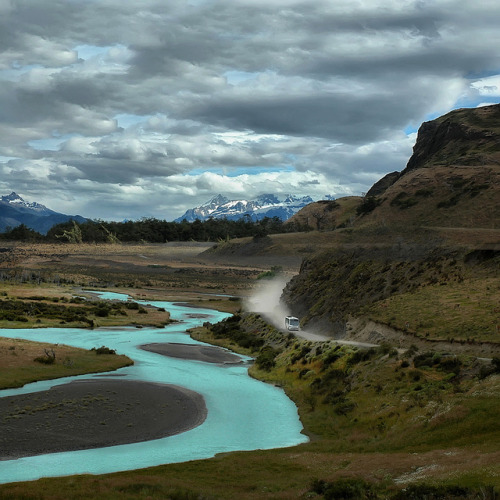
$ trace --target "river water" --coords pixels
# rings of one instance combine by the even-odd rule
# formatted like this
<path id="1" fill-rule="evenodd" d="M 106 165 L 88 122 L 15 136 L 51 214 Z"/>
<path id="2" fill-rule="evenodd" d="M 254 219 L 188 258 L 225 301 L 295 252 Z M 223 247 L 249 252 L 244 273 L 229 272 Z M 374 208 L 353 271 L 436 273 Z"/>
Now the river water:
<path id="1" fill-rule="evenodd" d="M 295 405 L 280 389 L 249 378 L 246 365 L 223 365 L 171 358 L 139 349 L 141 344 L 165 342 L 199 344 L 184 331 L 208 321 L 216 323 L 229 315 L 214 310 L 196 309 L 169 302 L 147 302 L 158 307 L 163 307 L 171 313 L 171 318 L 178 321 L 163 328 L 135 328 L 95 330 L 54 328 L 48 329 L 0 329 L 0 336 L 71 345 L 88 349 L 104 345 L 134 359 L 134 365 L 111 373 L 113 377 L 179 385 L 200 393 L 205 398 L 208 414 L 203 424 L 184 433 L 156 440 L 104 448 L 48 454 L 0 462 L 0 483 L 37 479 L 43 477 L 89 473 L 100 474 L 212 457 L 218 453 L 234 451 L 278 448 L 296 445 L 307 441 L 307 437 L 301 433 L 302 427 Z M 89 379 L 101 376 L 97 374 L 33 383 L 20 388 L 0 391 L 0 397 L 47 390 L 51 387 L 78 379 Z M 102 299 L 127 299 L 126 294 L 100 293 Z"/>

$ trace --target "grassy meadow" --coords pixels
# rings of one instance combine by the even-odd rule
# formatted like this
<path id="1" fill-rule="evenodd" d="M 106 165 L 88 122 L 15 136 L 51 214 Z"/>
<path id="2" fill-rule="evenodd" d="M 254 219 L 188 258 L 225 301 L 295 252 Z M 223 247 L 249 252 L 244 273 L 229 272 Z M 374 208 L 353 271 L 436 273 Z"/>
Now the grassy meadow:
<path id="1" fill-rule="evenodd" d="M 31 382 L 58 378 L 89 373 L 111 371 L 134 363 L 128 357 L 117 354 L 97 354 L 96 351 L 81 349 L 59 344 L 55 345 L 41 342 L 34 342 L 21 339 L 0 338 L 0 389 L 19 387 Z M 96 346 L 97 349 L 102 346 Z"/>
<path id="2" fill-rule="evenodd" d="M 500 431 L 498 425 L 499 366 L 488 359 L 453 352 L 453 343 L 443 352 L 413 348 L 402 350 L 386 344 L 371 350 L 325 342 L 309 342 L 278 331 L 255 315 L 240 314 L 241 302 L 231 298 L 206 295 L 212 293 L 248 294 L 257 277 L 279 261 L 278 257 L 248 260 L 245 264 L 216 263 L 191 254 L 183 261 L 180 253 L 169 261 L 162 246 L 117 247 L 106 255 L 102 247 L 96 248 L 96 267 L 90 269 L 91 247 L 64 254 L 58 246 L 58 275 L 80 276 L 78 283 L 19 283 L 10 275 L 0 289 L 0 306 L 8 300 L 20 300 L 34 307 L 40 303 L 84 310 L 85 305 L 71 303 L 72 291 L 88 286 L 131 294 L 137 300 L 175 300 L 237 313 L 220 326 L 193 330 L 191 336 L 253 356 L 257 362 L 249 369 L 252 376 L 283 388 L 296 405 L 310 443 L 288 448 L 223 454 L 210 459 L 97 476 L 82 475 L 0 485 L 0 498 L 49 499 L 284 499 L 299 498 L 434 499 L 441 498 L 472 499 L 496 499 L 500 488 Z M 492 316 L 497 308 L 498 280 L 461 274 L 464 279 L 431 282 L 436 275 L 433 267 L 421 275 L 432 278 L 426 285 L 405 290 L 406 269 L 395 264 L 391 271 L 394 282 L 388 285 L 393 294 L 364 307 L 365 316 L 412 334 L 430 338 L 496 340 Z M 27 368 L 14 368 L 5 378 L 16 381 L 25 372 L 38 380 L 43 374 L 52 377 L 75 367 L 94 371 L 93 362 L 115 362 L 120 356 L 68 351 L 65 346 L 30 345 L 6 339 L 0 345 L 1 367 L 14 360 Z M 155 312 L 124 309 L 126 317 L 109 305 L 108 315 L 102 317 L 88 309 L 84 315 L 102 325 L 148 321 Z M 23 265 L 32 261 L 38 275 L 48 280 L 55 268 L 41 249 L 35 262 L 21 255 Z M 314 233 L 295 239 L 294 255 L 308 255 L 314 246 Z M 36 358 L 57 347 L 55 366 L 32 361 Z M 59 323 L 67 319 L 27 316 L 34 326 Z M 370 276 L 369 282 L 360 284 L 360 292 L 375 290 L 380 276 Z M 317 233 L 319 241 L 329 246 L 332 233 Z M 287 249 L 287 234 L 274 239 L 280 249 Z M 89 302 L 88 308 L 99 306 L 99 301 Z"/>

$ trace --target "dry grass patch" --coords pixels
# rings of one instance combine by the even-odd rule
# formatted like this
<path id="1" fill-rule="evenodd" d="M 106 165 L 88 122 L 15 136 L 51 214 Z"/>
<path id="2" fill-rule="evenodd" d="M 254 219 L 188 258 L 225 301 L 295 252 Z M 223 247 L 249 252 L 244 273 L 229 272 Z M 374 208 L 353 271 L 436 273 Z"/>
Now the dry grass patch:
<path id="1" fill-rule="evenodd" d="M 96 352 L 60 344 L 55 344 L 36 342 L 19 339 L 9 339 L 0 337 L 0 365 L 2 369 L 0 373 L 0 389 L 19 387 L 31 382 L 89 373 L 109 371 L 133 364 L 132 360 L 126 356 L 109 354 L 96 355 Z M 43 363 L 35 361 L 35 358 L 49 358 L 53 353 L 55 358 L 53 363 Z"/>
<path id="2" fill-rule="evenodd" d="M 393 296 L 386 300 L 377 302 L 365 310 L 372 320 L 420 337 L 438 340 L 461 341 L 500 342 L 500 281 L 497 277 L 484 279 L 468 280 L 461 283 L 447 283 L 423 287 L 411 292 Z"/>

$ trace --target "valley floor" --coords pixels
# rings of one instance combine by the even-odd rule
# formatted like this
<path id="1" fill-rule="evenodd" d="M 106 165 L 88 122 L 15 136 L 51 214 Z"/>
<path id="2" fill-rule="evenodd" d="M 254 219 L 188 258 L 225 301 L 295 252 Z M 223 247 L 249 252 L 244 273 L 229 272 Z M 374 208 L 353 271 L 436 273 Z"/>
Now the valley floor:
<path id="1" fill-rule="evenodd" d="M 360 399 L 354 413 L 322 412 L 323 402 L 316 407 L 306 390 L 316 378 L 322 379 L 316 384 L 322 389 L 331 370 L 329 382 L 335 384 L 345 367 L 333 344 L 319 352 L 313 341 L 291 341 L 283 353 L 283 365 L 275 380 L 266 370 L 257 375 L 269 382 L 285 386 L 286 380 L 295 379 L 297 391 L 289 393 L 297 403 L 311 439 L 310 443 L 286 449 L 233 453 L 208 460 L 166 465 L 150 469 L 101 476 L 56 478 L 26 483 L 0 485 L 0 497 L 56 499 L 70 498 L 228 498 L 256 499 L 271 498 L 322 498 L 312 491 L 315 481 L 333 482 L 347 478 L 369 482 L 376 490 L 372 498 L 390 498 L 403 488 L 413 484 L 459 485 L 472 490 L 471 498 L 496 498 L 486 496 L 500 487 L 500 459 L 498 431 L 493 431 L 498 413 L 498 373 L 486 378 L 477 385 L 455 386 L 452 377 L 432 369 L 401 368 L 404 359 L 377 358 L 361 362 L 347 380 Z M 279 261 L 279 257 L 243 259 L 208 258 L 201 253 L 210 244 L 171 245 L 98 246 L 17 246 L 0 253 L 0 273 L 4 285 L 19 295 L 21 290 L 43 289 L 43 294 L 71 294 L 73 290 L 91 287 L 127 293 L 141 300 L 179 300 L 232 312 L 241 309 L 241 302 L 230 298 L 249 296 L 259 274 L 269 270 L 269 263 Z M 498 355 L 497 346 L 492 347 L 446 342 L 439 344 L 410 336 L 402 337 L 399 330 L 353 318 L 348 340 L 378 344 L 388 341 L 394 346 L 406 349 L 417 342 L 419 350 L 459 352 L 490 358 Z M 294 249 L 293 259 L 285 260 L 284 271 L 291 275 L 298 272 L 301 259 L 313 251 L 304 238 L 303 247 Z M 392 438 L 397 445 L 392 450 L 386 426 L 397 420 L 406 426 Z M 330 349 L 338 364 L 322 371 L 320 362 Z M 418 440 L 421 435 L 430 435 L 435 427 L 441 433 L 435 444 Z M 355 356 L 356 349 L 345 347 L 345 360 Z M 330 395 L 333 401 L 341 400 L 334 386 Z M 441 381 L 448 388 L 445 396 L 439 393 Z M 448 402 L 454 399 L 464 401 L 455 408 Z M 13 435 L 23 427 L 21 417 Z M 414 440 L 413 445 L 405 444 L 405 438 Z M 477 431 L 467 439 L 474 424 Z M 371 400 L 377 403 L 364 412 Z M 37 406 L 32 401 L 23 406 Z"/>

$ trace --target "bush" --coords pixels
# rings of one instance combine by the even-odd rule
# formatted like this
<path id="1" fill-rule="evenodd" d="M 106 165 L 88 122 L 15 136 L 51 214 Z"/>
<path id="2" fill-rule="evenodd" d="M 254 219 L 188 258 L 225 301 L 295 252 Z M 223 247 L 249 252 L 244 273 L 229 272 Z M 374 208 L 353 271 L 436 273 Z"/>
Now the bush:
<path id="1" fill-rule="evenodd" d="M 443 359 L 442 359 L 439 364 L 439 369 L 448 373 L 453 373 L 458 374 L 460 370 L 462 364 L 460 360 L 456 357 L 447 357 Z"/>
<path id="2" fill-rule="evenodd" d="M 449 208 L 455 206 L 458 202 L 462 194 L 463 193 L 457 193 L 457 194 L 451 197 L 450 199 L 442 201 L 437 204 L 437 208 Z"/>
<path id="3" fill-rule="evenodd" d="M 97 355 L 105 354 L 109 354 L 113 355 L 116 354 L 116 351 L 105 346 L 102 346 L 98 348 L 92 348 L 91 350 L 96 352 Z"/>
<path id="4" fill-rule="evenodd" d="M 491 375 L 496 373 L 500 373 L 500 358 L 494 357 L 489 365 L 482 366 L 479 373 L 479 379 L 483 379 Z"/>
<path id="5" fill-rule="evenodd" d="M 410 197 L 407 196 L 409 195 L 405 192 L 400 192 L 390 203 L 391 206 L 397 206 L 401 209 L 411 208 L 410 207 L 415 205 L 419 202 L 414 198 Z"/>
<path id="6" fill-rule="evenodd" d="M 108 317 L 110 310 L 108 306 L 106 305 L 99 305 L 95 310 L 95 315 L 99 317 Z"/>
<path id="7" fill-rule="evenodd" d="M 333 482 L 329 482 L 322 480 L 315 480 L 311 487 L 311 491 L 319 495 L 323 495 L 324 500 L 351 499 L 361 500 L 368 499 L 375 499 L 377 496 L 373 489 L 372 485 L 361 479 L 351 478 L 343 478 Z"/>
<path id="8" fill-rule="evenodd" d="M 367 361 L 373 357 L 376 353 L 376 351 L 373 347 L 369 349 L 359 349 L 356 351 L 349 357 L 348 362 L 349 365 L 353 365 L 358 364 L 358 363 L 363 361 Z"/>
<path id="9" fill-rule="evenodd" d="M 423 188 L 425 189 L 420 189 L 415 192 L 415 195 L 421 197 L 428 197 L 432 196 L 433 192 L 433 189 L 427 189 Z"/>
<path id="10" fill-rule="evenodd" d="M 348 400 L 344 400 L 335 405 L 334 410 L 336 414 L 341 416 L 346 415 L 352 411 L 356 408 L 356 403 L 353 402 Z"/>
<path id="11" fill-rule="evenodd" d="M 272 266 L 270 271 L 267 271 L 259 274 L 257 277 L 258 280 L 263 279 L 273 279 L 281 274 L 282 274 L 283 270 L 282 266 Z"/>
<path id="12" fill-rule="evenodd" d="M 356 211 L 357 215 L 364 215 L 369 213 L 375 209 L 375 208 L 381 204 L 381 200 L 373 196 L 368 196 L 370 197 L 365 197 L 361 203 L 357 208 Z"/>
<path id="13" fill-rule="evenodd" d="M 415 357 L 413 361 L 415 368 L 423 367 L 424 366 L 431 367 L 440 362 L 440 357 L 436 354 L 432 352 L 426 352 Z"/>
<path id="14" fill-rule="evenodd" d="M 139 304 L 135 302 L 129 301 L 124 304 L 126 304 L 125 307 L 130 310 L 139 310 Z"/>
<path id="15" fill-rule="evenodd" d="M 54 350 L 45 349 L 45 353 L 44 356 L 41 356 L 34 358 L 34 361 L 40 363 L 50 365 L 50 364 L 54 364 L 56 359 L 56 355 Z"/>
<path id="16" fill-rule="evenodd" d="M 393 498 L 395 500 L 437 500 L 458 499 L 487 498 L 483 496 L 478 496 L 468 488 L 454 485 L 438 486 L 422 484 L 417 484 L 415 485 L 410 485 L 403 490 L 397 493 Z M 496 497 L 495 492 L 493 492 L 492 500 Z"/>
<path id="17" fill-rule="evenodd" d="M 258 368 L 269 371 L 275 366 L 275 359 L 278 354 L 278 351 L 269 346 L 265 346 L 267 347 L 262 348 L 257 357 L 255 361 Z"/>

